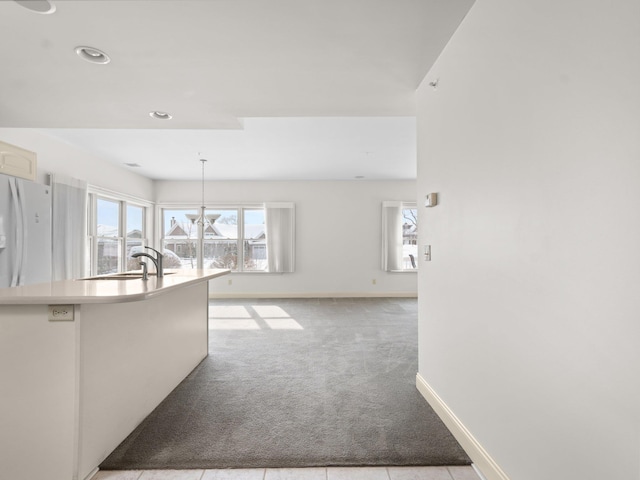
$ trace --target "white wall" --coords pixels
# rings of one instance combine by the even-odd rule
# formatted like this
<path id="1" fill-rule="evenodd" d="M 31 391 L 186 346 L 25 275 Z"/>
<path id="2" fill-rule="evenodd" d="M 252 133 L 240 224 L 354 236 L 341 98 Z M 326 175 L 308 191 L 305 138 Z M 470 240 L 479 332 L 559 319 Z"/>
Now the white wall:
<path id="1" fill-rule="evenodd" d="M 420 209 L 421 244 L 432 244 L 433 261 L 419 272 L 420 338 L 420 374 L 513 480 L 567 479 L 640 479 L 640 87 L 640 3 L 636 0 L 562 0 L 477 0 L 475 5 L 418 91 L 418 195 L 439 191 L 440 206 Z M 437 89 L 427 85 L 439 78 Z"/>
<path id="2" fill-rule="evenodd" d="M 212 293 L 223 295 L 303 295 L 343 296 L 354 295 L 416 295 L 416 274 L 388 273 L 381 271 L 381 203 L 385 200 L 415 201 L 416 181 L 359 181 L 337 182 L 210 182 L 206 189 L 207 201 L 228 203 L 241 202 L 292 201 L 296 204 L 297 259 L 295 274 L 233 274 L 231 286 L 227 280 L 212 282 Z M 0 140 L 34 151 L 38 154 L 38 182 L 45 183 L 47 173 L 58 173 L 84 180 L 93 185 L 150 201 L 188 203 L 199 205 L 201 201 L 201 188 L 199 182 L 152 181 L 52 137 L 37 129 L 0 128 Z"/>
<path id="3" fill-rule="evenodd" d="M 206 182 L 205 199 L 208 206 L 214 203 L 292 201 L 296 206 L 296 272 L 291 274 L 234 274 L 211 283 L 211 295 L 236 296 L 256 295 L 265 296 L 340 296 L 415 295 L 417 281 L 415 273 L 386 273 L 381 270 L 381 205 L 384 200 L 415 201 L 416 181 L 346 181 L 226 182 Z M 162 182 L 156 183 L 156 200 L 159 204 L 191 202 L 197 206 L 202 202 L 200 182 Z"/>
<path id="4" fill-rule="evenodd" d="M 37 129 L 0 128 L 0 140 L 37 153 L 37 182 L 46 184 L 46 176 L 50 173 L 61 174 L 86 181 L 90 184 L 150 201 L 153 199 L 153 181 L 97 157 L 83 150 L 48 135 Z"/>

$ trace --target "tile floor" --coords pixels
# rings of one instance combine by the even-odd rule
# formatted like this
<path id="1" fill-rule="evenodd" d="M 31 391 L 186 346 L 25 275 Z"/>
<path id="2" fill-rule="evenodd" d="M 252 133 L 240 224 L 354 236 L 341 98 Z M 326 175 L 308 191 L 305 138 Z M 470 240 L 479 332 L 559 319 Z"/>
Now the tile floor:
<path id="1" fill-rule="evenodd" d="M 142 470 L 120 471 L 101 471 L 94 475 L 90 480 L 481 480 L 472 467 L 449 466 L 451 467 L 342 467 L 283 469 L 274 468 L 195 470 Z"/>

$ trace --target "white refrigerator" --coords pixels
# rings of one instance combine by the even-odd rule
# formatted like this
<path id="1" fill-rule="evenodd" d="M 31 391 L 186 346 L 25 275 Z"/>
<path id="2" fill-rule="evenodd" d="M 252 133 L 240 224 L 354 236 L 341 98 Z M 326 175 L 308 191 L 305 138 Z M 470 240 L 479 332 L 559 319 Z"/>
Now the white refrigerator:
<path id="1" fill-rule="evenodd" d="M 51 188 L 34 182 L 0 174 L 0 288 L 47 282 L 51 280 Z"/>

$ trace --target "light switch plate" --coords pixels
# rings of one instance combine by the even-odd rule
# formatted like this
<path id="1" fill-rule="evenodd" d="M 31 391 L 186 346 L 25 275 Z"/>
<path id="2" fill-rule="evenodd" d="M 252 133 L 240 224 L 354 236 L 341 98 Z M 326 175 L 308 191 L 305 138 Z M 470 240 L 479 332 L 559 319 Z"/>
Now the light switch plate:
<path id="1" fill-rule="evenodd" d="M 74 321 L 74 305 L 49 305 L 48 310 L 48 317 L 49 321 Z"/>

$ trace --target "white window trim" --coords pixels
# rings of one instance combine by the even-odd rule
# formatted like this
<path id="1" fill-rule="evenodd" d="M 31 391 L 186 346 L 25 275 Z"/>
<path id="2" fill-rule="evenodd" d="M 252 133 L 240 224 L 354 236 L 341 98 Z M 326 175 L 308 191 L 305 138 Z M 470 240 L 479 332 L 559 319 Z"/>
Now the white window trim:
<path id="1" fill-rule="evenodd" d="M 122 270 L 126 268 L 127 261 L 126 257 L 126 206 L 130 205 L 143 208 L 143 215 L 144 231 L 141 240 L 143 245 L 153 244 L 153 239 L 149 239 L 149 234 L 154 232 L 153 226 L 154 220 L 154 204 L 146 200 L 130 195 L 112 191 L 98 186 L 88 185 L 87 190 L 88 195 L 87 210 L 87 232 L 89 247 L 89 275 L 95 275 L 97 271 L 97 245 L 98 239 L 96 227 L 97 227 L 97 220 L 95 216 L 97 212 L 97 199 L 99 198 L 120 203 L 120 212 L 118 230 L 121 236 L 115 237 L 120 244 L 121 258 L 118 259 L 118 270 Z"/>
<path id="2" fill-rule="evenodd" d="M 194 210 L 199 213 L 201 206 L 191 202 L 176 202 L 172 203 L 160 203 L 155 205 L 155 218 L 157 218 L 155 233 L 157 240 L 157 248 L 162 248 L 163 238 L 163 210 L 181 209 Z M 265 203 L 232 203 L 216 202 L 206 205 L 206 210 L 243 210 L 260 209 L 265 210 Z M 242 217 L 242 221 L 239 221 L 238 228 L 238 265 L 244 265 L 244 251 L 242 243 L 244 238 L 244 211 Z M 274 273 L 264 270 L 232 270 L 231 273 L 236 274 L 263 274 Z M 201 255 L 201 251 L 196 254 Z"/>
<path id="3" fill-rule="evenodd" d="M 416 268 L 392 268 L 395 262 L 391 262 L 388 256 L 390 250 L 394 248 L 393 243 L 399 241 L 396 237 L 392 238 L 392 232 L 389 231 L 390 226 L 389 221 L 389 209 L 396 208 L 400 209 L 400 213 L 404 209 L 417 209 L 417 202 L 403 201 L 384 201 L 382 204 L 382 218 L 381 222 L 382 226 L 382 262 L 381 266 L 382 270 L 391 273 L 417 273 L 418 270 L 417 265 L 418 257 L 415 258 L 416 264 Z M 402 242 L 402 236 L 400 234 L 400 242 Z M 400 243 L 400 248 L 402 248 L 402 243 Z M 402 223 L 399 224 L 401 229 Z M 397 220 L 401 221 L 401 217 Z"/>

